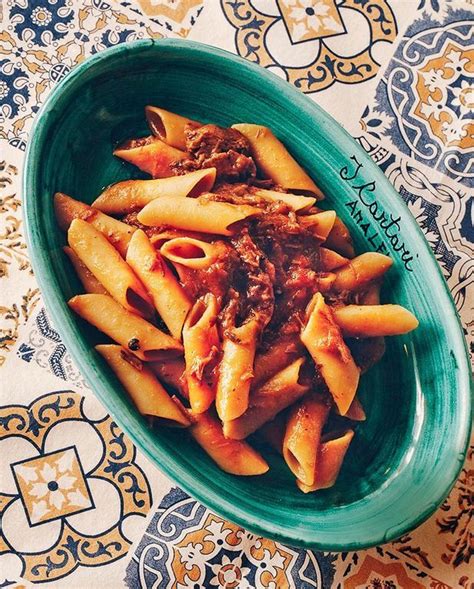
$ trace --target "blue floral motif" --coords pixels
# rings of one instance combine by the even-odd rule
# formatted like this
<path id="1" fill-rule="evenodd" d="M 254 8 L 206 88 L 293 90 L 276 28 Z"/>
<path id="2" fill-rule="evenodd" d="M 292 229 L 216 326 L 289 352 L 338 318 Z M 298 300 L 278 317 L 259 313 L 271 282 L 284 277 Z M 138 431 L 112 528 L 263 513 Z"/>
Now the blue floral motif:
<path id="1" fill-rule="evenodd" d="M 32 347 L 26 344 L 22 343 L 19 347 L 17 354 L 21 359 L 27 362 L 31 361 L 35 353 L 35 349 Z"/>
<path id="2" fill-rule="evenodd" d="M 159 587 L 164 589 L 170 587 L 232 587 L 246 589 L 263 586 L 261 574 L 269 574 L 273 580 L 267 586 L 278 587 L 282 584 L 301 589 L 331 587 L 333 580 L 335 554 L 296 549 L 266 540 L 227 523 L 212 514 L 204 507 L 178 488 L 173 488 L 162 500 L 127 569 L 125 584 L 132 589 L 139 587 Z M 176 570 L 173 566 L 174 561 L 179 562 L 179 568 L 185 573 L 182 579 L 176 578 Z M 185 572 L 193 568 L 194 573 L 192 582 Z M 205 554 L 200 553 L 204 537 L 207 546 Z M 198 540 L 194 536 L 199 530 L 204 536 Z"/>
<path id="3" fill-rule="evenodd" d="M 469 134 L 469 123 L 474 119 L 474 111 L 468 97 L 473 83 L 473 77 L 469 67 L 468 50 L 472 43 L 472 12 L 468 10 L 453 10 L 448 8 L 446 16 L 442 17 L 442 28 L 432 14 L 426 15 L 409 26 L 401 42 L 387 68 L 377 88 L 375 106 L 363 114 L 362 121 L 368 132 L 378 139 L 386 138 L 401 152 L 466 185 L 472 186 L 473 178 L 474 152 L 471 141 L 466 140 L 467 146 L 461 144 Z M 420 79 L 429 91 L 427 98 L 419 92 Z M 379 121 L 383 122 L 383 128 L 378 129 Z M 436 7 L 437 3 L 431 2 L 430 7 Z M 426 9 L 429 5 L 424 3 L 421 8 Z"/>
<path id="4" fill-rule="evenodd" d="M 51 324 L 50 320 L 43 307 L 35 318 L 35 329 L 30 332 L 28 342 L 20 342 L 17 352 L 18 357 L 25 362 L 31 362 L 32 360 L 44 368 L 48 368 L 55 376 L 65 381 L 70 381 L 80 386 L 84 386 L 83 378 L 73 364 L 70 356 L 58 333 Z"/>
<path id="5" fill-rule="evenodd" d="M 326 30 L 322 21 L 317 25 L 292 24 L 292 16 L 284 11 L 281 3 L 269 3 L 268 10 L 261 9 L 249 0 L 221 0 L 221 6 L 225 16 L 235 30 L 235 48 L 241 56 L 266 68 L 279 68 L 290 82 L 303 92 L 308 93 L 323 91 L 335 83 L 352 84 L 361 83 L 374 77 L 379 69 L 379 64 L 372 53 L 373 46 L 379 41 L 390 43 L 395 41 L 397 34 L 397 26 L 395 17 L 388 0 L 339 0 L 335 5 L 339 24 L 332 18 L 334 24 Z M 351 55 L 341 55 L 326 39 L 346 32 L 348 15 L 357 13 L 366 20 L 369 32 L 365 38 L 366 44 L 364 48 L 354 49 Z M 302 53 L 305 57 L 298 61 L 298 51 L 293 52 L 291 66 L 286 62 L 281 47 L 301 44 L 306 48 Z M 292 36 L 295 29 L 301 26 L 307 26 L 305 34 L 313 36 L 298 40 Z M 344 7 L 350 10 L 340 12 Z M 307 56 L 313 55 L 312 62 Z"/>
<path id="6" fill-rule="evenodd" d="M 9 60 L 0 60 L 0 111 L 4 117 L 10 119 L 16 117 L 19 113 L 20 108 L 26 104 L 29 99 L 30 95 L 28 87 L 28 76 L 25 71 Z"/>
<path id="7" fill-rule="evenodd" d="M 143 34 L 132 29 L 124 29 L 126 28 L 118 30 L 108 30 L 103 33 L 100 38 L 100 42 L 92 48 L 92 53 L 94 54 L 101 50 L 106 48 L 112 46 L 125 42 L 136 40 L 143 37 Z"/>
<path id="8" fill-rule="evenodd" d="M 71 6 L 72 3 L 66 0 L 31 0 L 20 3 L 13 3 L 10 13 L 10 19 L 16 33 L 21 41 L 26 42 L 32 41 L 41 46 L 46 46 L 53 41 L 63 38 L 68 33 L 68 26 L 71 22 L 73 18 L 73 10 Z"/>

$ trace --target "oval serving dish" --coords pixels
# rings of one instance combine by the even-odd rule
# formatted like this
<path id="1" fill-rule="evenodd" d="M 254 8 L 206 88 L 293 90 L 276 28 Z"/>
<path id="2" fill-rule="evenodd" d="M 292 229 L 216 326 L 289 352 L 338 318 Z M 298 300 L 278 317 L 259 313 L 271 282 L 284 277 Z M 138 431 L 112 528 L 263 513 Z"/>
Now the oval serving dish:
<path id="1" fill-rule="evenodd" d="M 292 545 L 327 550 L 354 550 L 395 539 L 424 521 L 446 497 L 462 466 L 470 430 L 470 369 L 462 331 L 450 294 L 428 244 L 407 208 L 379 169 L 343 129 L 308 98 L 264 69 L 223 51 L 200 44 L 178 40 L 146 40 L 109 49 L 80 64 L 54 90 L 37 117 L 27 151 L 23 187 L 29 254 L 49 312 L 80 370 L 100 400 L 134 442 L 165 474 L 213 511 L 255 533 Z M 150 427 L 134 408 L 114 376 L 93 348 L 94 335 L 67 307 L 67 299 L 81 290 L 62 248 L 66 240 L 54 221 L 53 192 L 62 191 L 90 203 L 105 185 L 131 177 L 135 173 L 111 155 L 114 144 L 128 137 L 146 133 L 144 106 L 152 103 L 194 119 L 226 126 L 236 122 L 258 123 L 270 127 L 326 194 L 327 207 L 334 208 L 352 232 L 357 252 L 378 250 L 389 254 L 395 262 L 384 283 L 383 302 L 399 303 L 412 311 L 420 321 L 419 329 L 405 336 L 387 338 L 387 351 L 382 361 L 362 377 L 359 393 L 368 419 L 359 425 L 336 486 L 314 494 L 302 495 L 280 457 L 270 457 L 270 473 L 260 477 L 234 477 L 223 472 L 180 431 Z"/>

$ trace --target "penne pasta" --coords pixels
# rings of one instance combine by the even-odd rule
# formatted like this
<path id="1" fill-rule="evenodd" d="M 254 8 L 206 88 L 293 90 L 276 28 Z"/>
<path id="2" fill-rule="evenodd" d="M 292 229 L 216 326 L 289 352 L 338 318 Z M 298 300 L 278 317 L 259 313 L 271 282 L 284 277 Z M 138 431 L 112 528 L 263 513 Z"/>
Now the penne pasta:
<path id="1" fill-rule="evenodd" d="M 222 357 L 220 362 L 216 396 L 216 406 L 217 412 L 222 421 L 227 422 L 236 419 L 246 411 L 248 404 L 250 387 L 253 377 L 253 366 L 258 335 L 260 330 L 259 320 L 251 319 L 240 326 L 225 330 L 222 347 Z"/>
<path id="2" fill-rule="evenodd" d="M 346 265 L 336 271 L 336 279 L 332 287 L 338 292 L 360 290 L 368 285 L 368 283 L 381 277 L 393 264 L 391 258 L 382 254 L 374 252 L 367 252 L 354 258 Z"/>
<path id="3" fill-rule="evenodd" d="M 187 416 L 166 392 L 151 370 L 135 357 L 118 345 L 97 345 L 95 348 L 108 363 L 126 390 L 141 414 L 160 418 L 170 425 L 187 427 L 191 424 Z"/>
<path id="4" fill-rule="evenodd" d="M 353 258 L 355 254 L 351 236 L 349 230 L 339 217 L 336 217 L 334 224 L 331 231 L 327 237 L 325 244 L 326 247 L 331 249 L 348 258 Z"/>
<path id="5" fill-rule="evenodd" d="M 150 136 L 144 138 L 132 140 L 118 147 L 112 154 L 136 166 L 143 171 L 148 173 L 154 178 L 166 178 L 173 175 L 173 164 L 186 158 L 188 154 L 169 145 L 155 137 Z"/>
<path id="6" fill-rule="evenodd" d="M 350 305 L 338 307 L 334 311 L 334 318 L 341 329 L 344 337 L 358 337 L 362 338 L 382 336 L 388 336 L 404 334 L 416 329 L 418 322 L 414 315 L 406 309 L 398 305 L 385 304 L 387 305 Z"/>
<path id="7" fill-rule="evenodd" d="M 289 153 L 285 147 L 274 135 L 269 128 L 259 125 L 243 123 L 233 125 L 232 128 L 236 129 L 246 137 L 251 145 L 253 157 L 260 171 L 267 177 L 271 179 L 277 184 L 286 189 L 307 193 L 315 196 L 320 199 L 324 198 L 320 190 L 309 176 Z"/>
<path id="8" fill-rule="evenodd" d="M 299 488 L 306 493 L 334 485 L 354 432 L 323 433 L 334 424 L 365 421 L 365 411 L 356 395 L 360 376 L 384 355 L 386 335 L 406 334 L 419 324 L 412 313 L 397 305 L 379 304 L 383 275 L 393 263 L 389 257 L 371 251 L 355 257 L 351 234 L 334 210 L 321 210 L 316 199 L 324 197 L 312 179 L 268 128 L 253 124 L 238 124 L 229 129 L 213 124 L 202 124 L 159 107 L 147 106 L 144 112 L 153 135 L 124 142 L 113 153 L 151 175 L 152 179 L 126 180 L 107 186 L 90 206 L 58 192 L 53 199 L 58 223 L 67 233 L 69 245 L 64 248 L 87 293 L 70 299 L 69 307 L 115 343 L 95 347 L 110 366 L 142 414 L 154 416 L 170 425 L 189 427 L 191 435 L 223 471 L 239 475 L 259 475 L 269 470 L 265 459 L 243 440 L 255 432 L 278 452 L 295 476 Z"/>
<path id="9" fill-rule="evenodd" d="M 145 106 L 145 112 L 146 118 L 150 129 L 154 135 L 171 146 L 186 151 L 185 130 L 187 126 L 199 127 L 202 124 L 161 108 L 152 106 Z"/>
<path id="10" fill-rule="evenodd" d="M 303 212 L 312 207 L 316 201 L 316 197 L 307 196 L 300 194 L 294 194 L 275 191 L 276 190 L 258 189 L 254 194 L 259 197 L 272 202 L 276 202 L 280 201 L 284 203 L 292 210 L 296 212 Z"/>
<path id="11" fill-rule="evenodd" d="M 213 383 L 209 382 L 209 376 L 205 374 L 206 367 L 215 360 L 219 350 L 219 338 L 216 325 L 218 310 L 218 304 L 215 296 L 210 293 L 195 303 L 188 316 L 183 329 L 183 337 L 187 387 L 189 392 L 190 405 L 193 413 L 201 413 L 207 410 L 215 399 L 215 390 Z"/>
<path id="12" fill-rule="evenodd" d="M 317 274 L 317 283 L 319 291 L 324 294 L 330 291 L 336 278 L 335 274 L 331 272 L 326 272 Z"/>
<path id="13" fill-rule="evenodd" d="M 258 208 L 245 205 L 235 205 L 223 202 L 214 202 L 199 197 L 195 199 L 189 198 L 183 199 L 179 197 L 164 197 L 150 202 L 138 215 L 138 221 L 146 226 L 161 225 L 167 225 L 182 229 L 222 235 L 232 235 L 234 225 L 238 222 L 260 213 Z"/>
<path id="14" fill-rule="evenodd" d="M 189 393 L 186 381 L 185 366 L 184 359 L 179 358 L 162 361 L 150 362 L 149 364 L 150 368 L 157 376 L 160 381 L 178 391 L 182 397 L 189 400 Z"/>
<path id="15" fill-rule="evenodd" d="M 180 264 L 192 269 L 201 270 L 209 267 L 221 256 L 228 250 L 222 241 L 216 241 L 211 243 L 190 237 L 177 237 L 168 240 L 161 246 L 160 251 L 162 255 L 174 264 Z"/>
<path id="16" fill-rule="evenodd" d="M 146 235 L 142 230 L 137 230 L 133 236 L 128 249 L 126 260 L 145 286 L 157 311 L 171 333 L 176 339 L 180 341 L 184 322 L 192 304 L 183 289 L 159 252 L 157 252 Z"/>
<path id="17" fill-rule="evenodd" d="M 319 240 L 325 242 L 333 227 L 336 217 L 335 211 L 323 211 L 315 214 L 298 217 L 298 221 Z"/>
<path id="18" fill-rule="evenodd" d="M 357 397 L 355 397 L 352 402 L 345 416 L 345 417 L 354 421 L 366 421 L 366 415 L 363 407 Z"/>
<path id="19" fill-rule="evenodd" d="M 353 430 L 348 430 L 342 435 L 333 439 L 329 439 L 321 443 L 317 461 L 317 466 L 313 485 L 306 485 L 304 482 L 297 480 L 298 487 L 305 493 L 312 492 L 317 490 L 331 487 L 335 484 L 345 456 L 354 435 Z"/>
<path id="20" fill-rule="evenodd" d="M 282 454 L 284 437 L 286 428 L 286 417 L 285 412 L 281 412 L 271 421 L 264 424 L 257 432 L 262 439 L 272 448 L 280 454 Z"/>
<path id="21" fill-rule="evenodd" d="M 68 231 L 68 239 L 69 245 L 75 253 L 95 277 L 117 301 L 126 309 L 143 317 L 151 317 L 154 313 L 153 304 L 142 284 L 129 266 L 101 232 L 88 223 L 76 218 L 71 224 Z"/>
<path id="22" fill-rule="evenodd" d="M 278 372 L 290 364 L 301 355 L 302 351 L 301 343 L 293 338 L 281 338 L 272 345 L 265 353 L 256 355 L 254 365 L 254 378 L 252 384 L 255 387 L 265 382 Z"/>
<path id="23" fill-rule="evenodd" d="M 62 193 L 55 193 L 54 200 L 55 214 L 61 229 L 67 232 L 71 224 L 74 219 L 81 219 L 88 222 L 99 231 L 104 234 L 107 239 L 119 252 L 124 258 L 126 253 L 129 242 L 136 228 L 104 214 L 100 211 L 86 204 L 76 200 Z"/>
<path id="24" fill-rule="evenodd" d="M 110 185 L 102 192 L 94 202 L 92 206 L 105 213 L 119 215 L 139 210 L 155 199 L 166 196 L 183 197 L 195 197 L 212 189 L 216 175 L 216 168 L 208 168 L 182 175 L 148 180 L 127 180 Z"/>
<path id="25" fill-rule="evenodd" d="M 369 368 L 378 362 L 383 356 L 385 352 L 385 341 L 383 336 L 364 339 L 356 339 L 351 342 L 350 348 L 357 365 L 360 367 L 362 374 L 366 372 Z M 381 280 L 367 284 L 369 285 L 362 292 L 356 293 L 355 300 L 364 305 L 380 305 L 380 299 Z"/>
<path id="26" fill-rule="evenodd" d="M 319 250 L 320 255 L 320 259 L 323 270 L 329 272 L 341 267 L 347 264 L 350 261 L 336 252 L 332 250 L 327 248 L 321 247 Z"/>
<path id="27" fill-rule="evenodd" d="M 274 419 L 277 414 L 291 405 L 308 391 L 309 385 L 300 382 L 302 368 L 305 362 L 305 358 L 300 358 L 276 374 L 264 384 L 251 392 L 248 409 L 244 414 L 234 420 L 223 422 L 225 436 L 234 439 L 243 439 L 257 430 L 265 423 Z"/>
<path id="28" fill-rule="evenodd" d="M 341 415 L 345 415 L 353 400 L 358 386 L 360 371 L 353 359 L 349 349 L 343 340 L 341 332 L 334 319 L 331 309 L 327 306 L 321 293 L 315 293 L 307 309 L 307 322 L 301 333 L 301 340 L 308 350 L 319 370 L 336 404 Z"/>
<path id="29" fill-rule="evenodd" d="M 108 295 L 94 294 L 86 294 L 73 297 L 68 304 L 75 312 L 92 325 L 139 358 L 144 361 L 160 360 L 178 355 L 182 352 L 182 345 L 176 340 L 139 316 L 126 310 Z"/>
<path id="30" fill-rule="evenodd" d="M 231 474 L 243 476 L 250 476 L 263 474 L 269 470 L 268 465 L 261 455 L 247 443 L 241 440 L 227 439 L 224 435 L 221 424 L 217 418 L 213 416 L 208 412 L 204 412 L 194 417 L 193 423 L 189 430 L 191 434 L 197 442 L 203 449 L 218 465 L 224 471 Z"/>
<path id="31" fill-rule="evenodd" d="M 62 248 L 63 250 L 69 258 L 84 288 L 87 293 L 104 294 L 109 294 L 105 288 L 95 277 L 77 255 L 70 247 L 66 246 Z"/>
<path id="32" fill-rule="evenodd" d="M 329 405 L 322 399 L 314 395 L 307 395 L 293 406 L 288 417 L 283 444 L 283 456 L 292 473 L 304 484 L 309 486 L 314 485 L 315 473 L 318 468 L 317 460 L 322 430 L 329 413 Z"/>

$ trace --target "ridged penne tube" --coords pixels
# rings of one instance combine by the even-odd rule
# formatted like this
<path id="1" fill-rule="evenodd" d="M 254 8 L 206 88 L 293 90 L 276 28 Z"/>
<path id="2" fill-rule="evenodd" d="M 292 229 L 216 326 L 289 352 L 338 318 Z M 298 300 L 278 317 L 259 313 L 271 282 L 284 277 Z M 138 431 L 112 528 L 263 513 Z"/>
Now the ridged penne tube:
<path id="1" fill-rule="evenodd" d="M 164 361 L 150 362 L 149 364 L 152 371 L 157 375 L 158 379 L 166 385 L 170 386 L 177 390 L 185 399 L 189 399 L 189 394 L 186 381 L 185 367 L 184 358 L 177 358 L 175 359 L 171 359 Z"/>
<path id="2" fill-rule="evenodd" d="M 299 340 L 284 338 L 280 338 L 264 353 L 256 355 L 254 363 L 254 378 L 252 384 L 255 387 L 265 382 L 278 372 L 289 365 L 293 361 L 301 355 L 302 351 L 302 347 Z"/>
<path id="3" fill-rule="evenodd" d="M 307 322 L 301 333 L 301 340 L 308 350 L 318 368 L 336 404 L 341 415 L 345 415 L 351 404 L 355 395 L 359 381 L 360 371 L 356 365 L 349 349 L 343 340 L 341 331 L 334 319 L 331 309 L 327 306 L 321 293 L 316 293 L 309 304 L 307 310 Z"/>
<path id="4" fill-rule="evenodd" d="M 149 203 L 138 215 L 138 221 L 146 226 L 165 225 L 187 230 L 224 235 L 232 235 L 232 225 L 249 217 L 261 213 L 260 209 L 246 205 L 235 205 L 223 202 L 217 202 L 206 200 L 201 197 L 193 198 L 169 197 L 158 198 Z"/>
<path id="5" fill-rule="evenodd" d="M 201 413 L 207 410 L 215 398 L 215 389 L 204 373 L 205 369 L 216 357 L 219 350 L 219 338 L 216 324 L 217 320 L 218 308 L 216 297 L 209 292 L 205 297 L 198 299 L 189 313 L 183 328 L 183 339 L 186 370 L 186 378 L 192 413 Z"/>
<path id="6" fill-rule="evenodd" d="M 76 296 L 69 300 L 69 305 L 75 312 L 92 325 L 139 358 L 144 361 L 161 360 L 182 354 L 182 345 L 176 340 L 139 316 L 126 310 L 108 295 L 92 294 L 85 294 Z"/>
<path id="7" fill-rule="evenodd" d="M 360 290 L 366 286 L 370 282 L 379 278 L 391 267 L 393 263 L 390 257 L 376 252 L 366 252 L 350 260 L 349 263 L 336 271 L 336 279 L 333 285 L 334 289 L 338 292 Z"/>
<path id="8" fill-rule="evenodd" d="M 187 125 L 198 127 L 202 124 L 192 120 L 161 108 L 152 106 L 145 106 L 145 113 L 149 127 L 154 135 L 168 144 L 174 147 L 182 150 L 186 150 L 185 129 Z"/>
<path id="9" fill-rule="evenodd" d="M 274 135 L 268 127 L 252 124 L 243 123 L 231 126 L 236 129 L 246 137 L 251 145 L 253 157 L 258 167 L 264 175 L 286 189 L 307 193 L 314 195 L 320 199 L 324 198 L 320 190 L 309 176 L 289 153 L 285 147 Z"/>
<path id="10" fill-rule="evenodd" d="M 93 203 L 94 207 L 105 213 L 119 215 L 125 214 L 142 208 L 154 199 L 166 196 L 185 197 L 195 197 L 205 192 L 209 192 L 213 187 L 216 175 L 216 168 L 207 168 L 182 175 L 150 180 L 127 180 L 111 185 L 104 190 Z"/>
<path id="11" fill-rule="evenodd" d="M 248 404 L 250 387 L 253 377 L 253 366 L 258 335 L 260 330 L 259 322 L 255 319 L 251 319 L 239 327 L 230 328 L 230 333 L 224 333 L 222 347 L 223 353 L 220 361 L 216 395 L 216 406 L 217 412 L 222 421 L 226 422 L 236 419 L 246 411 Z"/>
<path id="12" fill-rule="evenodd" d="M 317 466 L 313 483 L 310 487 L 297 479 L 297 484 L 301 491 L 305 493 L 312 492 L 321 489 L 332 487 L 335 483 L 343 463 L 344 458 L 354 435 L 353 430 L 349 430 L 339 437 L 321 442 L 319 453 L 317 460 Z"/>
<path id="13" fill-rule="evenodd" d="M 160 253 L 155 250 L 147 236 L 142 230 L 137 230 L 133 236 L 128 248 L 126 260 L 145 286 L 159 314 L 171 333 L 176 339 L 180 340 L 184 322 L 192 304 L 188 297 Z"/>
<path id="14" fill-rule="evenodd" d="M 224 435 L 220 421 L 208 412 L 195 415 L 189 431 L 196 441 L 220 468 L 224 471 L 231 474 L 243 476 L 250 476 L 263 474 L 269 470 L 268 465 L 261 455 L 247 443 L 239 440 L 227 439 Z"/>
<path id="15" fill-rule="evenodd" d="M 348 258 L 353 258 L 355 254 L 351 236 L 349 230 L 339 217 L 336 217 L 333 227 L 326 240 L 325 246 L 335 251 Z"/>
<path id="16" fill-rule="evenodd" d="M 143 317 L 152 317 L 154 313 L 153 305 L 143 285 L 133 271 L 102 233 L 83 220 L 76 219 L 71 223 L 68 233 L 68 241 L 69 245 L 80 259 L 112 296 L 119 303 L 126 309 Z"/>
<path id="17" fill-rule="evenodd" d="M 332 250 L 327 248 L 321 247 L 319 250 L 322 269 L 327 272 L 332 271 L 345 265 L 350 261 L 336 252 Z"/>
<path id="18" fill-rule="evenodd" d="M 364 410 L 360 402 L 357 397 L 355 397 L 345 416 L 345 417 L 354 421 L 366 421 L 366 415 Z"/>
<path id="19" fill-rule="evenodd" d="M 302 194 L 293 194 L 264 189 L 260 189 L 255 192 L 255 195 L 269 201 L 276 202 L 280 201 L 284 203 L 292 210 L 296 212 L 301 212 L 312 207 L 316 201 L 315 197 L 306 196 Z"/>
<path id="20" fill-rule="evenodd" d="M 136 228 L 111 217 L 92 207 L 82 202 L 76 200 L 62 193 L 56 193 L 54 197 L 54 204 L 56 217 L 59 225 L 64 231 L 68 230 L 71 224 L 74 219 L 81 219 L 87 222 L 93 226 L 99 231 L 104 234 L 107 239 L 119 252 L 124 258 L 125 256 L 129 242 Z"/>
<path id="21" fill-rule="evenodd" d="M 112 154 L 136 166 L 143 171 L 148 173 L 154 178 L 166 178 L 173 175 L 172 164 L 188 157 L 186 153 L 171 146 L 153 136 L 131 141 L 118 147 Z"/>
<path id="22" fill-rule="evenodd" d="M 335 211 L 323 211 L 315 214 L 298 217 L 298 221 L 319 240 L 323 242 L 325 241 L 333 228 L 336 217 Z"/>
<path id="23" fill-rule="evenodd" d="M 224 243 L 219 241 L 212 243 L 189 237 L 177 237 L 166 241 L 160 248 L 160 253 L 171 262 L 180 264 L 189 268 L 198 270 L 205 269 L 211 266 L 227 249 Z"/>
<path id="24" fill-rule="evenodd" d="M 345 337 L 358 337 L 365 338 L 370 337 L 399 335 L 407 333 L 415 329 L 418 325 L 418 321 L 412 313 L 399 305 L 386 304 L 384 305 L 352 305 L 342 306 L 334 309 L 334 317 L 342 332 Z"/>
<path id="25" fill-rule="evenodd" d="M 265 423 L 274 419 L 276 415 L 304 395 L 308 391 L 309 385 L 300 383 L 301 371 L 305 358 L 300 358 L 276 374 L 264 384 L 251 392 L 247 411 L 239 417 L 231 421 L 224 422 L 224 432 L 227 437 L 234 439 L 243 439 L 257 430 Z"/>
<path id="26" fill-rule="evenodd" d="M 289 468 L 298 480 L 309 486 L 313 484 L 317 467 L 317 460 L 322 430 L 329 413 L 329 405 L 323 400 L 313 395 L 307 395 L 290 409 L 283 442 L 283 456 Z"/>
<path id="27" fill-rule="evenodd" d="M 150 369 L 134 356 L 129 353 L 120 346 L 116 345 L 97 345 L 95 348 L 108 363 L 126 390 L 141 414 L 161 418 L 171 425 L 182 426 L 186 427 L 190 425 L 190 420 L 168 394 Z"/>
<path id="28" fill-rule="evenodd" d="M 70 260 L 84 288 L 87 293 L 104 294 L 109 294 L 105 288 L 95 277 L 70 247 L 66 246 L 62 248 Z"/>

